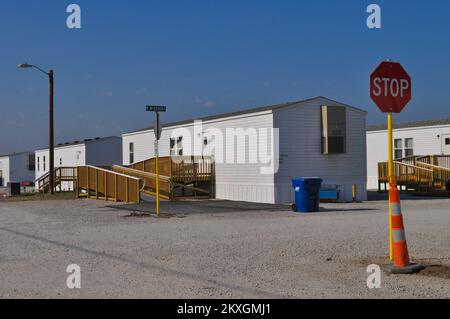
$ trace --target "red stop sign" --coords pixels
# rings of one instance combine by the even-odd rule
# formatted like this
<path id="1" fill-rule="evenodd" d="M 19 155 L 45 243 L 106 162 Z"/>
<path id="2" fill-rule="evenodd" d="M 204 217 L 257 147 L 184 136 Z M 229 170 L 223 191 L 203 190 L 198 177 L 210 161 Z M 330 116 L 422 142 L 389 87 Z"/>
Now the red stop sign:
<path id="1" fill-rule="evenodd" d="M 370 95 L 372 99 L 382 112 L 391 113 L 400 113 L 411 99 L 411 78 L 399 62 L 383 62 L 375 69 L 370 78 Z"/>

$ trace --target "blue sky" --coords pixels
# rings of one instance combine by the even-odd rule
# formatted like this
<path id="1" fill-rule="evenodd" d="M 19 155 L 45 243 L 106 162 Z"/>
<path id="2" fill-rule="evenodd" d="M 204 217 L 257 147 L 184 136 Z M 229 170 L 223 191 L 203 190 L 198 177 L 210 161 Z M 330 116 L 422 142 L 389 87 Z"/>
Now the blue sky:
<path id="1" fill-rule="evenodd" d="M 387 58 L 402 62 L 413 79 L 413 100 L 401 115 L 395 117 L 397 121 L 450 117 L 450 35 L 450 2 L 446 0 L 416 1 L 272 0 L 214 0 L 156 1 L 16 0 L 1 3 L 0 11 L 0 153 L 34 149 L 47 144 L 47 81 L 38 71 L 17 69 L 17 63 L 28 62 L 47 68 L 54 68 L 56 76 L 56 141 L 61 142 L 91 137 L 114 135 L 152 125 L 152 115 L 145 112 L 145 104 L 165 104 L 169 110 L 161 119 L 166 122 L 323 95 L 368 110 L 368 124 L 384 122 L 384 118 L 368 97 L 368 76 L 379 62 Z M 75 2 L 82 7 L 82 30 L 69 30 L 66 26 L 66 6 Z M 375 2 L 382 7 L 382 30 L 369 30 L 366 26 L 366 6 Z"/>

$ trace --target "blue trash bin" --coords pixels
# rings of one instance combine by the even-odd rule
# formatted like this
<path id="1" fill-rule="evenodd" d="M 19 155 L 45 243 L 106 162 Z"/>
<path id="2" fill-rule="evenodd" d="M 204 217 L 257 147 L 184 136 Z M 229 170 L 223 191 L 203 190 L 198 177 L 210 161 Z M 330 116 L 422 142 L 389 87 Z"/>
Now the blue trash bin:
<path id="1" fill-rule="evenodd" d="M 299 212 L 318 212 L 319 210 L 320 191 L 322 180 L 321 178 L 292 178 L 292 184 L 294 188 L 295 194 L 295 203 L 292 207 L 294 211 Z"/>

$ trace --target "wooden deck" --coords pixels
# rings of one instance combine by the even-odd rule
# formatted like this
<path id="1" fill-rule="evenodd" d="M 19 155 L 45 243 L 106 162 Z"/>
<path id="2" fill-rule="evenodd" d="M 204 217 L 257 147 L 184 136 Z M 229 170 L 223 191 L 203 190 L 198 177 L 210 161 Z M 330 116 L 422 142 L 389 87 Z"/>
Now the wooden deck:
<path id="1" fill-rule="evenodd" d="M 427 193 L 447 191 L 445 185 L 450 178 L 450 156 L 446 155 L 429 155 L 427 156 L 414 156 L 401 159 L 394 161 L 394 175 L 401 190 Z M 378 188 L 381 192 L 383 184 L 386 191 L 389 182 L 388 169 L 388 162 L 378 163 Z"/>
<path id="2" fill-rule="evenodd" d="M 179 156 L 175 157 L 159 157 L 159 173 L 160 177 L 159 181 L 160 191 L 163 196 L 168 199 L 173 199 L 189 197 L 202 197 L 210 198 L 214 197 L 214 187 L 215 181 L 214 162 L 211 157 L 201 156 Z M 141 178 L 144 180 L 143 191 L 151 195 L 155 195 L 156 186 L 155 157 L 147 160 L 132 164 L 127 168 L 114 165 L 113 170 L 117 171 Z"/>

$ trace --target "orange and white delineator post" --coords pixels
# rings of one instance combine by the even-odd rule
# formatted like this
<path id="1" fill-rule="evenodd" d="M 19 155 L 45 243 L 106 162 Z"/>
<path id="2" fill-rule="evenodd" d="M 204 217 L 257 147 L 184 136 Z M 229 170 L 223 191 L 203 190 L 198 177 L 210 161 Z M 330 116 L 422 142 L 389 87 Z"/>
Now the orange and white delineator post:
<path id="1" fill-rule="evenodd" d="M 390 272 L 398 274 L 407 274 L 416 273 L 424 269 L 422 265 L 410 263 L 408 250 L 402 214 L 398 188 L 395 178 L 392 175 L 389 179 L 390 188 L 389 193 L 389 199 L 391 207 L 391 214 L 392 236 L 393 246 L 394 264 L 390 268 Z"/>

